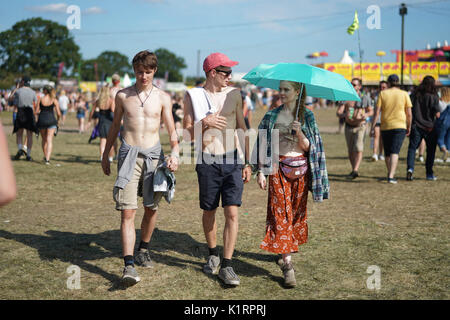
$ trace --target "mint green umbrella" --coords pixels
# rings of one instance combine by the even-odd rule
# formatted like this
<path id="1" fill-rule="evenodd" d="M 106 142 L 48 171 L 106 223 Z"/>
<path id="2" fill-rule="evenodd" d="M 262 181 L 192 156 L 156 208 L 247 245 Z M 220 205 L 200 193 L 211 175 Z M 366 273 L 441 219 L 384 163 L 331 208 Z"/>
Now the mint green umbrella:
<path id="1" fill-rule="evenodd" d="M 351 83 L 341 75 L 327 70 L 306 64 L 290 63 L 279 63 L 277 64 L 261 64 L 250 71 L 242 78 L 257 86 L 279 90 L 279 85 L 281 80 L 286 80 L 298 82 L 304 84 L 308 96 L 336 101 L 361 101 Z"/>

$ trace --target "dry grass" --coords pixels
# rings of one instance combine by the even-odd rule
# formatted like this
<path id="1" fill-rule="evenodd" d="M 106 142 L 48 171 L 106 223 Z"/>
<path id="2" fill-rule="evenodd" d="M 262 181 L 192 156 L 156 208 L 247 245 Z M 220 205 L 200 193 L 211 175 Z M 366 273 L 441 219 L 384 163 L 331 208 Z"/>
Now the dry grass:
<path id="1" fill-rule="evenodd" d="M 398 171 L 399 185 L 389 185 L 383 180 L 387 172 L 383 162 L 368 162 L 370 138 L 366 140 L 365 159 L 361 167 L 362 178 L 348 182 L 344 176 L 350 172 L 343 135 L 335 134 L 337 122 L 333 109 L 315 111 L 324 140 L 331 186 L 331 199 L 321 203 L 313 203 L 310 196 L 308 206 L 309 240 L 294 257 L 298 286 L 287 291 L 282 285 L 282 275 L 271 254 L 258 249 L 264 233 L 267 195 L 258 188 L 254 180 L 246 185 L 239 217 L 240 229 L 234 257 L 234 266 L 241 279 L 241 286 L 232 289 L 224 287 L 216 277 L 206 276 L 201 271 L 207 252 L 201 224 L 196 175 L 193 165 L 183 165 L 177 174 L 176 196 L 172 204 L 162 203 L 157 225 L 151 244 L 151 251 L 155 264 L 154 269 L 138 269 L 142 280 L 138 285 L 125 290 L 118 285 L 122 267 L 119 225 L 121 215 L 114 210 L 112 196 L 113 174 L 108 178 L 101 173 L 97 140 L 88 145 L 88 134 L 77 134 L 75 114 L 69 114 L 68 124 L 56 138 L 51 166 L 44 166 L 39 140 L 33 147 L 34 162 L 14 161 L 19 193 L 14 202 L 0 210 L 0 258 L 2 262 L 0 299 L 271 299 L 449 299 L 449 187 L 450 174 L 448 165 L 437 165 L 435 171 L 440 180 L 431 182 L 425 180 L 425 168 L 419 164 L 416 170 L 417 179 L 410 183 L 404 179 L 407 141 L 403 144 Z M 381 270 L 381 289 L 376 292 L 366 287 L 367 267 L 376 264 Z M 81 268 L 81 290 L 69 290 L 65 284 L 70 275 L 65 271 L 73 264 Z M 1 118 L 7 130 L 10 152 L 16 154 L 15 137 L 10 134 L 11 113 L 2 113 Z M 220 208 L 217 215 L 219 228 L 218 243 L 222 243 L 223 214 Z M 143 211 L 139 209 L 136 220 L 138 230 Z M 167 136 L 163 135 L 163 147 L 168 149 Z M 255 117 L 255 126 L 262 115 L 261 110 Z"/>

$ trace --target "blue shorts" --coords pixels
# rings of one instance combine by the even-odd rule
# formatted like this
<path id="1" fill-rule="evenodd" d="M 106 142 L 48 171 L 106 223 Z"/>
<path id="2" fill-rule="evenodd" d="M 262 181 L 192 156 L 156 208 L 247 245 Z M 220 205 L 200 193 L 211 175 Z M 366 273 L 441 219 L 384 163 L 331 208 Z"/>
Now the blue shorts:
<path id="1" fill-rule="evenodd" d="M 385 156 L 390 156 L 390 154 L 399 154 L 401 148 L 406 135 L 406 129 L 394 129 L 390 130 L 383 130 L 381 131 L 381 135 L 385 153 Z"/>
<path id="2" fill-rule="evenodd" d="M 220 198 L 222 198 L 222 207 L 233 205 L 241 206 L 242 202 L 243 185 L 242 172 L 243 165 L 239 163 L 236 150 L 233 163 L 228 163 L 231 161 L 225 161 L 223 156 L 208 155 L 206 161 L 205 157 L 202 162 L 196 165 L 196 170 L 198 178 L 200 207 L 203 210 L 215 210 L 219 205 Z"/>

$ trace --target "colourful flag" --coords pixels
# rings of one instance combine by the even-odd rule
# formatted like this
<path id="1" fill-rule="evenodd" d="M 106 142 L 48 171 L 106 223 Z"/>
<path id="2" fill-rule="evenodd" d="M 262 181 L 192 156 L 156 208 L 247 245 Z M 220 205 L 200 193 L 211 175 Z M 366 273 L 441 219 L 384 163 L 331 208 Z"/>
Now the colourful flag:
<path id="1" fill-rule="evenodd" d="M 354 31 L 358 29 L 359 29 L 359 23 L 358 18 L 357 11 L 355 11 L 354 21 L 353 21 L 352 25 L 348 27 L 347 32 L 348 34 L 353 35 Z"/>

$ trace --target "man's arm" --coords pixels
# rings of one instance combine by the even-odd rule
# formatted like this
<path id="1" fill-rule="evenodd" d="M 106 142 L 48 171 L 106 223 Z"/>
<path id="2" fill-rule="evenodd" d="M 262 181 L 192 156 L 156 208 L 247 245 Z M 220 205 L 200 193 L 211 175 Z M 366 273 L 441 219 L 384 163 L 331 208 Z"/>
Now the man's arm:
<path id="1" fill-rule="evenodd" d="M 163 120 L 169 136 L 171 148 L 171 154 L 167 162 L 167 167 L 172 171 L 176 171 L 178 167 L 179 161 L 179 155 L 178 136 L 176 131 L 172 113 L 172 105 L 171 100 L 169 95 L 165 93 L 162 93 L 162 112 Z"/>
<path id="2" fill-rule="evenodd" d="M 407 129 L 406 136 L 409 136 L 411 131 L 412 119 L 412 114 L 411 107 L 406 107 L 405 110 L 406 115 Z"/>
<path id="3" fill-rule="evenodd" d="M 105 175 L 110 175 L 110 163 L 108 157 L 110 151 L 114 143 L 117 138 L 119 132 L 124 111 L 123 102 L 118 92 L 115 99 L 115 109 L 113 121 L 108 134 L 104 152 L 102 156 L 102 168 Z"/>
<path id="4" fill-rule="evenodd" d="M 251 174 L 251 170 L 250 160 L 249 141 L 249 136 L 245 133 L 247 130 L 243 114 L 242 105 L 242 100 L 240 92 L 237 89 L 234 93 L 236 101 L 236 124 L 239 131 L 243 132 L 245 137 L 244 142 L 244 155 L 245 163 L 243 172 L 242 177 L 245 183 L 250 182 Z M 238 139 L 241 146 L 242 148 L 242 143 L 241 139 Z M 238 138 L 242 135 L 238 134 Z"/>
<path id="5" fill-rule="evenodd" d="M 184 98 L 183 109 L 184 116 L 183 119 L 183 140 L 187 142 L 190 142 L 194 140 L 194 114 L 191 100 L 190 96 L 188 92 L 187 91 Z"/>

